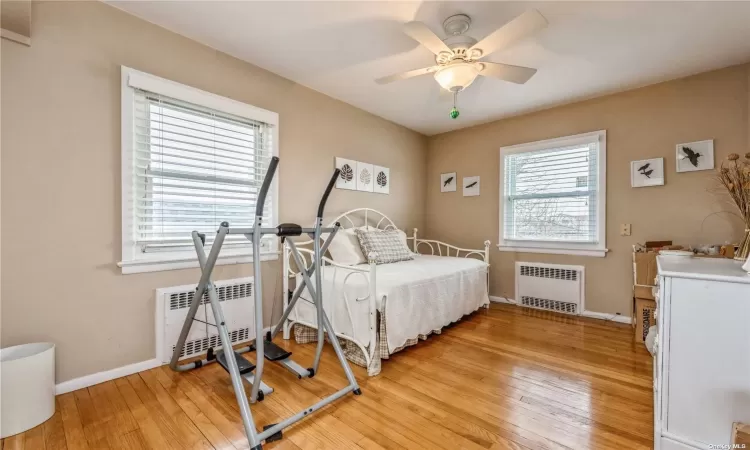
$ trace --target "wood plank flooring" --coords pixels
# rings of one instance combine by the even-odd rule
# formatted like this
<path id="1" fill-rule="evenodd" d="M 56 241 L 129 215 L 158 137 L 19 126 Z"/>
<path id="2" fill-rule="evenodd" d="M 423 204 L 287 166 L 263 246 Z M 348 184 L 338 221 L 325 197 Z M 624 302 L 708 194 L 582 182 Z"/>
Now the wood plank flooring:
<path id="1" fill-rule="evenodd" d="M 493 304 L 489 310 L 481 310 L 443 332 L 384 361 L 381 375 L 368 378 L 364 369 L 353 366 L 364 394 L 358 397 L 349 396 L 284 431 L 284 440 L 264 445 L 264 449 L 531 449 L 652 449 L 652 360 L 642 344 L 634 344 L 631 326 Z M 56 397 L 57 413 L 43 425 L 0 442 L 0 449 L 248 449 L 228 375 L 215 363 L 192 372 L 177 374 L 165 366 Z M 332 349 L 327 345 L 319 374 L 313 379 L 299 381 L 281 367 L 267 363 L 267 383 L 278 391 L 252 408 L 258 426 L 275 422 L 345 385 L 345 378 L 336 363 Z M 315 344 L 300 345 L 277 339 L 303 362 L 312 359 Z"/>

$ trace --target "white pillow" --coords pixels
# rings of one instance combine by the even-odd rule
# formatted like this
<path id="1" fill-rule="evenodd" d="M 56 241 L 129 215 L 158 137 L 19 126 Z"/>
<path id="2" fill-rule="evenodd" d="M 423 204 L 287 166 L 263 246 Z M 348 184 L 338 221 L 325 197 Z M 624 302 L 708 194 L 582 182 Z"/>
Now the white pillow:
<path id="1" fill-rule="evenodd" d="M 358 238 L 354 229 L 341 229 L 337 232 L 328 248 L 331 257 L 335 263 L 345 265 L 355 265 L 365 263 L 366 259 L 361 251 Z M 328 234 L 321 235 L 323 242 L 328 238 Z"/>

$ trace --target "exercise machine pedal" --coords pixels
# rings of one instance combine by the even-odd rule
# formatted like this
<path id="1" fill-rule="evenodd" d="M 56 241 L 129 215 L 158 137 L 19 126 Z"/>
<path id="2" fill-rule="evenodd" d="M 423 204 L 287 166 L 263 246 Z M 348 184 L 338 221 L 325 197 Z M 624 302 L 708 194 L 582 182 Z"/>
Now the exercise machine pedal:
<path id="1" fill-rule="evenodd" d="M 286 359 L 290 357 L 292 353 L 284 349 L 269 341 L 265 341 L 263 344 L 264 355 L 266 359 L 270 361 L 277 362 Z"/>
<path id="2" fill-rule="evenodd" d="M 252 387 L 255 377 L 253 371 L 256 367 L 255 365 L 236 352 L 233 352 L 241 377 L 244 378 Z M 261 381 L 258 392 L 257 401 L 263 401 L 266 396 L 271 394 L 274 390 L 269 386 L 265 382 Z M 227 361 L 223 351 L 216 352 L 216 360 L 228 373 L 229 371 Z"/>
<path id="3" fill-rule="evenodd" d="M 270 341 L 264 341 L 263 345 L 265 357 L 267 360 L 275 362 L 283 366 L 295 375 L 300 379 L 310 377 L 312 372 L 294 361 L 291 358 L 292 353 L 283 349 Z"/>
<path id="4" fill-rule="evenodd" d="M 284 437 L 283 436 L 282 431 L 278 431 L 278 432 L 266 438 L 264 442 L 269 443 L 280 440 Z M 263 428 L 264 431 L 278 424 L 268 424 L 270 425 L 265 425 Z"/>
<path id="5" fill-rule="evenodd" d="M 241 375 L 245 375 L 252 372 L 256 366 L 236 352 L 232 352 L 237 363 L 238 368 Z M 229 370 L 225 353 L 222 351 L 216 352 L 216 359 L 219 364 L 229 373 Z"/>

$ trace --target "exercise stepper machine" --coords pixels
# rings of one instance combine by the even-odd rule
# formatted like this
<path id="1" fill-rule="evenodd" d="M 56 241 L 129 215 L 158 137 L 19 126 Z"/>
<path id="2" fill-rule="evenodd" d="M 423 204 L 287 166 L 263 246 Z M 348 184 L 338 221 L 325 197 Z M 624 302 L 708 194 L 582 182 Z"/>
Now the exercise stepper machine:
<path id="1" fill-rule="evenodd" d="M 201 270 L 201 276 L 170 362 L 170 367 L 176 371 L 185 371 L 199 368 L 206 364 L 217 362 L 229 373 L 245 431 L 252 450 L 262 449 L 261 443 L 281 439 L 283 429 L 351 392 L 357 395 L 362 394 L 359 387 L 323 307 L 321 287 L 322 257 L 339 229 L 338 223 L 331 228 L 322 228 L 323 210 L 340 172 L 336 169 L 320 201 L 314 228 L 303 228 L 297 224 L 281 224 L 275 228 L 263 228 L 262 224 L 265 199 L 279 163 L 279 157 L 272 157 L 257 199 L 254 224 L 252 228 L 231 228 L 226 221 L 220 225 L 208 255 L 204 251 L 206 235 L 193 230 L 192 236 Z M 348 380 L 348 385 L 342 389 L 278 423 L 264 426 L 262 432 L 257 431 L 249 404 L 262 400 L 274 390 L 262 381 L 264 359 L 278 363 L 286 368 L 299 378 L 313 377 L 318 371 L 324 343 L 324 332 L 328 333 L 329 339 Z M 210 278 L 226 235 L 241 234 L 251 241 L 254 272 L 254 290 L 256 339 L 254 344 L 233 350 L 216 289 Z M 289 305 L 283 313 L 280 321 L 263 337 L 258 335 L 263 331 L 263 307 L 260 251 L 262 236 L 267 235 L 277 235 L 283 240 L 304 234 L 309 235 L 314 242 L 310 266 L 306 266 L 304 259 L 292 240 L 287 241 L 303 280 L 296 289 Z M 317 312 L 317 346 L 312 367 L 306 369 L 291 359 L 291 353 L 273 343 L 273 339 L 277 334 L 306 287 Z M 222 349 L 216 352 L 211 347 L 208 351 L 205 359 L 185 364 L 179 364 L 180 355 L 194 320 L 218 328 Z M 206 323 L 194 318 L 206 293 L 216 323 Z M 240 354 L 256 351 L 256 364 L 251 363 Z M 247 381 L 251 387 L 249 402 L 242 381 Z M 329 233 L 325 241 L 321 246 L 322 233 Z M 310 280 L 314 275 L 315 283 Z"/>

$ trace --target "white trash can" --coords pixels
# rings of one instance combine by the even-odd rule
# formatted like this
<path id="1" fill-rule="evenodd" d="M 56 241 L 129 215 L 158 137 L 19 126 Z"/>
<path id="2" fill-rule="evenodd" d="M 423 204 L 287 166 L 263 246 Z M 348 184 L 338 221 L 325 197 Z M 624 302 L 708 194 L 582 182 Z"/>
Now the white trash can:
<path id="1" fill-rule="evenodd" d="M 51 343 L 34 343 L 0 349 L 0 439 L 21 433 L 43 423 L 55 413 L 55 345 Z"/>

